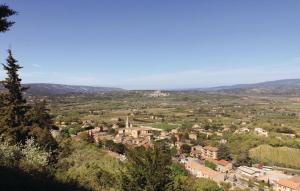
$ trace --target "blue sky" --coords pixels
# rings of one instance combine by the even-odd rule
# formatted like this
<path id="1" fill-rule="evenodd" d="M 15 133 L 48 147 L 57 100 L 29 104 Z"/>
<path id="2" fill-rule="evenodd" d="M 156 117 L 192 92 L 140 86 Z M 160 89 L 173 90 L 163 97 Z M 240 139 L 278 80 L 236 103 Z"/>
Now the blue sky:
<path id="1" fill-rule="evenodd" d="M 0 35 L 0 62 L 5 62 L 7 48 L 11 46 L 16 58 L 23 67 L 22 73 L 23 81 L 27 83 L 38 82 L 121 87 L 129 89 L 151 89 L 203 87 L 244 83 L 250 83 L 271 80 L 291 78 L 300 78 L 300 1 L 296 0 L 151 0 L 53 0 L 49 1 L 31 0 L 8 0 L 2 1 L 19 12 L 19 16 L 13 17 L 17 24 L 8 32 Z M 5 78 L 2 70 L 0 78 Z"/>

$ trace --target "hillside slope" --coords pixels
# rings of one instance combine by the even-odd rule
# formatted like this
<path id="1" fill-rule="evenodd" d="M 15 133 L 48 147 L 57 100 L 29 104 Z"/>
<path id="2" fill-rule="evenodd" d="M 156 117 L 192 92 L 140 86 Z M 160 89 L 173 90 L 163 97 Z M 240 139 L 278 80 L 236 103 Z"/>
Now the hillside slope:
<path id="1" fill-rule="evenodd" d="M 71 85 L 55 84 L 39 83 L 36 83 L 32 84 L 24 84 L 25 87 L 29 87 L 29 88 L 26 92 L 27 94 L 32 95 L 53 95 L 58 94 L 77 93 L 98 93 L 105 92 L 120 91 L 124 91 L 124 90 L 120 88 L 104 87 L 83 86 Z M 0 87 L 0 90 L 3 90 L 3 87 Z"/>
<path id="2" fill-rule="evenodd" d="M 286 95 L 295 96 L 300 95 L 300 79 L 285 79 L 287 80 L 282 80 L 270 81 L 252 84 L 241 84 L 230 86 L 224 86 L 209 88 L 202 89 L 198 89 L 199 91 L 214 92 L 228 93 L 232 94 L 257 95 Z"/>

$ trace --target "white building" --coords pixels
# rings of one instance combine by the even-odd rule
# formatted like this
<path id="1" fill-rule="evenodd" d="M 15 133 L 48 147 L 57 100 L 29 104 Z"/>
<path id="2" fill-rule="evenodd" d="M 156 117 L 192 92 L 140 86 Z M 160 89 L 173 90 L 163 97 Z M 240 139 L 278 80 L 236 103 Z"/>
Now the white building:
<path id="1" fill-rule="evenodd" d="M 268 132 L 265 130 L 261 128 L 255 128 L 254 131 L 256 133 L 259 135 L 263 136 L 268 137 Z"/>
<path id="2" fill-rule="evenodd" d="M 161 90 L 157 90 L 157 91 L 152 92 L 154 93 L 149 94 L 149 97 L 165 97 L 169 96 L 169 93 L 165 93 L 160 91 Z"/>
<path id="3" fill-rule="evenodd" d="M 255 178 L 259 177 L 261 173 L 260 169 L 259 169 L 253 167 L 241 166 L 239 167 L 238 167 L 237 171 L 238 175 L 243 176 L 241 177 L 251 178 Z"/>

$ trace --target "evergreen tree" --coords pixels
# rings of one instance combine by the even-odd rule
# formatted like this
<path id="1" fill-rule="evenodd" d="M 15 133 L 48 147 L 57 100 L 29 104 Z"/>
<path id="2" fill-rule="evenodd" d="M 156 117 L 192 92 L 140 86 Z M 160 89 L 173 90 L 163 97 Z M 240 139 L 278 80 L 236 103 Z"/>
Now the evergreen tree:
<path id="1" fill-rule="evenodd" d="M 222 160 L 226 160 L 228 161 L 232 159 L 231 156 L 231 154 L 228 148 L 225 144 L 220 144 L 218 148 L 218 156 L 217 156 L 219 160 L 224 159 Z"/>
<path id="2" fill-rule="evenodd" d="M 31 107 L 31 109 L 27 116 L 28 119 L 32 125 L 36 125 L 41 128 L 50 130 L 54 128 L 54 127 L 51 115 L 49 113 L 49 109 L 47 108 L 47 104 L 46 100 L 42 99 L 44 100 L 35 100 Z"/>
<path id="3" fill-rule="evenodd" d="M 170 151 L 165 144 L 161 143 L 156 143 L 154 147 L 147 149 L 143 147 L 136 148 L 127 152 L 127 159 L 128 159 L 125 172 L 123 174 L 121 184 L 121 190 L 126 191 L 162 191 L 167 190 L 168 185 L 172 183 L 171 175 L 171 171 L 169 167 L 171 164 L 171 158 Z"/>
<path id="4" fill-rule="evenodd" d="M 249 152 L 247 151 L 243 152 L 242 152 L 238 154 L 236 161 L 234 164 L 234 166 L 238 167 L 239 166 L 250 166 L 252 165 L 252 161 L 249 155 Z"/>
<path id="5" fill-rule="evenodd" d="M 3 32 L 5 32 L 9 30 L 9 28 L 16 22 L 10 21 L 8 21 L 7 18 L 16 14 L 16 11 L 15 11 L 11 9 L 6 5 L 0 5 L 0 33 Z"/>
<path id="6" fill-rule="evenodd" d="M 5 101 L 6 95 L 5 93 L 1 93 L 0 91 L 0 134 L 2 134 L 5 128 L 4 129 L 5 120 L 4 116 L 5 112 Z"/>
<path id="7" fill-rule="evenodd" d="M 18 70 L 23 68 L 17 64 L 17 60 L 14 59 L 11 50 L 8 51 L 7 65 L 3 64 L 3 67 L 7 74 L 7 78 L 2 82 L 2 84 L 6 90 L 2 95 L 1 112 L 2 123 L 1 125 L 5 127 L 12 128 L 18 127 L 26 124 L 25 115 L 29 108 L 30 107 L 26 104 L 26 100 L 23 96 L 23 92 L 28 89 L 21 86 L 21 80 L 18 74 Z"/>
<path id="8" fill-rule="evenodd" d="M 183 144 L 180 149 L 182 153 L 184 153 L 189 154 L 191 151 L 191 146 L 187 144 Z"/>
<path id="9" fill-rule="evenodd" d="M 39 108 L 39 113 L 38 117 L 32 119 L 28 118 L 30 107 L 26 102 L 26 100 L 23 96 L 23 92 L 29 89 L 21 86 L 21 80 L 19 77 L 18 72 L 22 67 L 16 63 L 18 62 L 13 58 L 11 50 L 8 50 L 8 54 L 7 63 L 2 65 L 7 74 L 7 78 L 3 81 L 1 83 L 5 89 L 4 93 L 0 93 L 0 134 L 9 139 L 16 142 L 20 142 L 24 143 L 27 139 L 32 137 L 36 140 L 39 145 L 49 148 L 53 149 L 57 147 L 57 143 L 56 142 L 51 135 L 49 129 L 44 127 L 50 125 L 49 115 L 45 107 L 45 101 Z M 33 121 L 38 122 L 33 124 Z"/>

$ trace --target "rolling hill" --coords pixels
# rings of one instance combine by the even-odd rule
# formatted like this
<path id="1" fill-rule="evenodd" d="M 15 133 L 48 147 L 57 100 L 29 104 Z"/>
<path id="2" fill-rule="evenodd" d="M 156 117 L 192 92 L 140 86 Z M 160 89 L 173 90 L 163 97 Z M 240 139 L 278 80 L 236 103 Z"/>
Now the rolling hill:
<path id="1" fill-rule="evenodd" d="M 244 95 L 282 95 L 299 96 L 300 94 L 300 79 L 287 79 L 283 80 L 280 80 L 263 82 L 259 83 L 251 84 L 241 84 L 229 86 L 223 86 L 208 88 L 200 88 L 196 91 L 212 92 L 227 93 L 231 94 Z"/>
<path id="2" fill-rule="evenodd" d="M 55 84 L 41 83 L 34 83 L 30 84 L 24 84 L 25 87 L 29 87 L 29 88 L 26 92 L 27 94 L 32 95 L 53 95 L 58 94 L 77 93 L 100 93 L 105 92 L 120 91 L 124 91 L 124 90 L 120 88 L 106 87 L 100 87 L 72 85 Z M 4 88 L 0 87 L 0 90 Z"/>
<path id="3" fill-rule="evenodd" d="M 288 96 L 300 96 L 300 79 L 286 79 L 284 80 L 270 81 L 252 84 L 240 84 L 229 86 L 222 86 L 207 88 L 201 88 L 178 90 L 174 91 L 198 91 L 214 93 L 222 93 L 238 95 L 268 96 L 281 96 L 279 95 Z M 121 88 L 107 87 L 99 87 L 89 86 L 71 85 L 55 84 L 43 83 L 32 83 L 23 85 L 30 88 L 26 93 L 30 95 L 53 95 L 57 94 L 78 93 L 95 93 L 110 92 L 127 91 Z M 0 85 L 0 91 L 3 89 Z"/>

